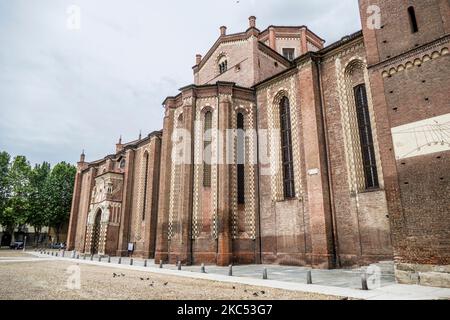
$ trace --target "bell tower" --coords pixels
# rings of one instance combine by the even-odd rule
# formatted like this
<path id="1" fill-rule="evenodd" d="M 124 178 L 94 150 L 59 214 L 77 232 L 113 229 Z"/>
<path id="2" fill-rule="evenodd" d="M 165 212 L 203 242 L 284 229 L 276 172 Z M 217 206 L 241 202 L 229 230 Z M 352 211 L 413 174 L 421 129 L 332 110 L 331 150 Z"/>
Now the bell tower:
<path id="1" fill-rule="evenodd" d="M 399 282 L 439 286 L 450 286 L 450 273 L 442 270 L 450 270 L 450 244 L 448 240 L 448 230 L 450 230 L 449 200 L 450 183 L 450 105 L 447 100 L 450 89 L 450 2 L 446 0 L 359 0 L 363 32 L 368 65 L 368 70 L 378 137 L 382 167 L 388 204 L 396 271 L 396 277 Z"/>

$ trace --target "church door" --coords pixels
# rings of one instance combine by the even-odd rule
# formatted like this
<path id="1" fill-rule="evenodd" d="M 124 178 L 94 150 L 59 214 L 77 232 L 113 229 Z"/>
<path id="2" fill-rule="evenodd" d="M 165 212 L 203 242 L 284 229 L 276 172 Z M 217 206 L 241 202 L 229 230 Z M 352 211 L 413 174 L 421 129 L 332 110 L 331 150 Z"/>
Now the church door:
<path id="1" fill-rule="evenodd" d="M 101 210 L 99 210 L 96 215 L 93 229 L 92 238 L 92 248 L 91 253 L 94 254 L 98 253 L 99 246 L 100 232 L 101 212 Z"/>

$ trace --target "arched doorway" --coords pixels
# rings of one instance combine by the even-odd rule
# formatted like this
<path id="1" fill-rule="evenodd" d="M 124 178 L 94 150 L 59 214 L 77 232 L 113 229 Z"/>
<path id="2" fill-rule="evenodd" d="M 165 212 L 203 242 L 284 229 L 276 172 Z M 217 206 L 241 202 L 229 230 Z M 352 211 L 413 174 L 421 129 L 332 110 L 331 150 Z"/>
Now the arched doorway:
<path id="1" fill-rule="evenodd" d="M 99 247 L 100 230 L 101 218 L 102 211 L 99 209 L 96 214 L 93 228 L 92 233 L 92 244 L 91 253 L 94 254 L 98 253 Z"/>

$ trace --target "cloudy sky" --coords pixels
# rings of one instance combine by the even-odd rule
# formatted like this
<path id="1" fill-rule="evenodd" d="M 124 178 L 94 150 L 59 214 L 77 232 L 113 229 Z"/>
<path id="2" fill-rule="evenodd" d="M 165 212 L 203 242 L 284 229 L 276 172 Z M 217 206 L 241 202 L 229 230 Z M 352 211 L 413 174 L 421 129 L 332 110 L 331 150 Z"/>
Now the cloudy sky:
<path id="1" fill-rule="evenodd" d="M 306 25 L 329 43 L 360 29 L 359 13 L 356 0 L 179 0 L 150 1 L 142 0 L 0 0 L 0 150 L 5 150 L 14 155 L 26 155 L 31 163 L 49 161 L 54 164 L 60 161 L 76 162 L 82 149 L 86 150 L 87 161 L 95 160 L 113 152 L 115 144 L 121 134 L 125 141 L 137 139 L 140 130 L 145 134 L 162 128 L 162 102 L 166 96 L 178 94 L 178 88 L 193 82 L 192 69 L 196 53 L 205 54 L 218 37 L 220 25 L 226 25 L 229 33 L 244 31 L 248 26 L 248 16 L 257 15 L 257 26 L 262 30 L 269 25 Z M 76 22 L 72 5 L 80 9 L 80 29 L 76 29 Z"/>

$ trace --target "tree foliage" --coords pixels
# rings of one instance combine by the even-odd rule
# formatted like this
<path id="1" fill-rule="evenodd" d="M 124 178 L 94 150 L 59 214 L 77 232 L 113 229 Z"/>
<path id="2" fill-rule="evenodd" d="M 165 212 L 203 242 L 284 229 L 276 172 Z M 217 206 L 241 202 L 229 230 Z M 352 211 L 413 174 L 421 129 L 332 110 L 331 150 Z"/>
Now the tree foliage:
<path id="1" fill-rule="evenodd" d="M 49 176 L 46 187 L 47 199 L 48 225 L 55 228 L 57 235 L 57 241 L 59 241 L 58 237 L 62 226 L 69 218 L 71 207 L 74 182 L 76 172 L 76 168 L 72 165 L 62 162 L 53 168 Z"/>
<path id="2" fill-rule="evenodd" d="M 0 223 L 8 230 L 13 230 L 16 226 L 26 224 L 29 207 L 30 183 L 31 166 L 24 156 L 16 156 L 13 161 L 8 171 L 6 178 L 8 185 L 8 191 L 9 193 L 5 208 L 4 208 L 0 219 Z"/>
<path id="3" fill-rule="evenodd" d="M 8 232 L 12 233 L 16 227 L 27 224 L 33 226 L 38 235 L 41 231 L 42 227 L 46 226 L 55 228 L 57 235 L 57 242 L 62 225 L 67 222 L 70 214 L 74 181 L 76 172 L 76 167 L 63 161 L 52 168 L 49 163 L 45 162 L 36 165 L 32 169 L 25 156 L 16 156 L 11 163 L 10 156 L 7 152 L 0 152 L 0 225 L 4 227 Z"/>
<path id="4" fill-rule="evenodd" d="M 10 194 L 10 188 L 8 179 L 8 175 L 10 167 L 10 155 L 6 152 L 2 151 L 4 152 L 0 152 L 0 225 L 5 226 L 6 218 L 4 218 L 5 212 L 4 214 Z"/>
<path id="5" fill-rule="evenodd" d="M 42 227 L 46 225 L 48 220 L 47 203 L 48 196 L 46 191 L 47 187 L 48 179 L 51 171 L 50 164 L 46 162 L 41 163 L 43 164 L 37 164 L 31 172 L 30 177 L 30 184 L 29 207 L 26 222 L 35 228 L 36 232 L 40 234 Z"/>

